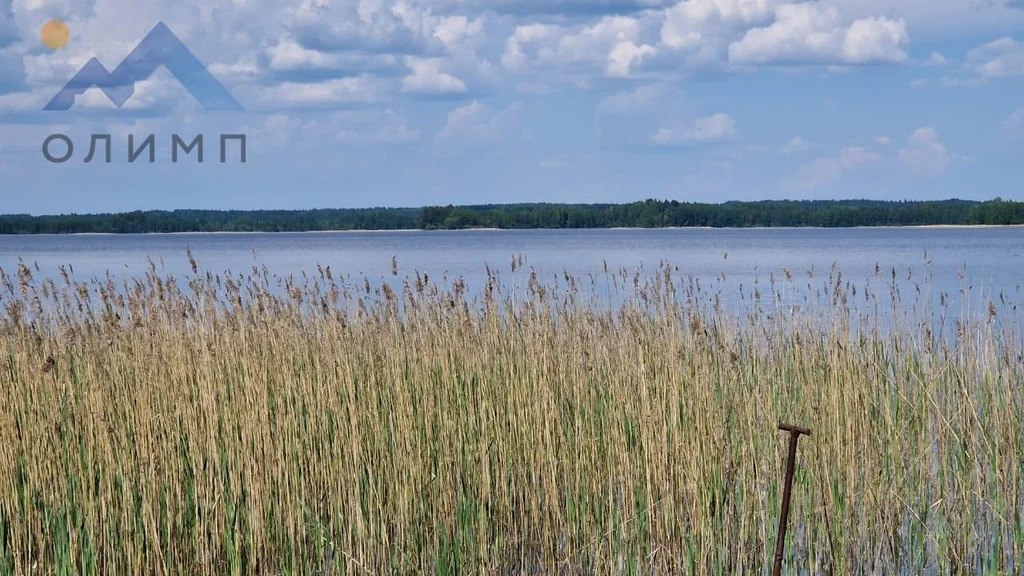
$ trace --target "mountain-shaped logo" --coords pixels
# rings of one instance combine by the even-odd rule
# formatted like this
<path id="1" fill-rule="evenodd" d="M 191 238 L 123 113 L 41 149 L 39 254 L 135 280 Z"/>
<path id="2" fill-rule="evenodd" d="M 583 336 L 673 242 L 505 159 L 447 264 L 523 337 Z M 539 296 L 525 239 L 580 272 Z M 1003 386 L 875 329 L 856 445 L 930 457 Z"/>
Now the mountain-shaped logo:
<path id="1" fill-rule="evenodd" d="M 160 21 L 134 49 L 112 72 L 107 70 L 97 58 L 91 58 L 44 108 L 44 110 L 69 110 L 77 97 L 95 85 L 120 109 L 134 94 L 136 82 L 148 79 L 162 64 L 206 110 L 242 110 L 241 105 L 209 72 L 205 66 L 164 23 Z"/>

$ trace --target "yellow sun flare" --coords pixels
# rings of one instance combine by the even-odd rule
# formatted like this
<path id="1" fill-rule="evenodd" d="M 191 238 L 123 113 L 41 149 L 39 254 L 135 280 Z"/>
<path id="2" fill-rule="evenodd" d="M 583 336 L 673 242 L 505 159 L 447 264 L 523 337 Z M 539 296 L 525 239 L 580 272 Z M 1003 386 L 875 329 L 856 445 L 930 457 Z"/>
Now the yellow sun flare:
<path id="1" fill-rule="evenodd" d="M 70 35 L 68 27 L 64 22 L 57 20 L 51 20 L 44 25 L 41 30 L 41 38 L 43 43 L 52 50 L 56 50 L 61 48 L 67 44 Z"/>

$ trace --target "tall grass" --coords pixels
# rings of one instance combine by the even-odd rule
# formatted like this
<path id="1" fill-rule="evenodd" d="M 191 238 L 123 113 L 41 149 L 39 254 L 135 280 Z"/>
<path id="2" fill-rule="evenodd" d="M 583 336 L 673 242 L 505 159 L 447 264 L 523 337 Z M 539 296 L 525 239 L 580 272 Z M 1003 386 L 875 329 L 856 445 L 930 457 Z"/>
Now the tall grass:
<path id="1" fill-rule="evenodd" d="M 264 269 L 216 276 L 192 262 L 193 274 L 178 280 L 151 267 L 143 278 L 78 281 L 64 270 L 51 281 L 23 265 L 0 280 L 0 574 L 764 574 L 772 562 L 787 439 L 775 429 L 780 420 L 810 426 L 815 435 L 801 443 L 786 556 L 788 573 L 1010 573 L 1022 570 L 1024 539 L 1021 459 L 1024 453 L 1021 325 L 1015 306 L 996 304 L 976 315 L 950 311 L 945 294 L 937 307 L 928 295 L 909 317 L 894 273 L 878 270 L 879 293 L 844 282 L 837 271 L 809 281 L 814 306 L 800 309 L 789 302 L 798 282 L 787 270 L 746 291 L 744 313 L 720 305 L 721 295 L 663 264 L 656 272 L 607 271 L 595 278 L 538 279 L 519 258 L 511 264 L 528 286 L 514 294 L 490 271 L 488 285 L 472 293 L 463 281 L 398 275 L 384 283 L 334 274 L 328 267 L 295 278 L 277 278 Z M 616 305 L 600 304 L 613 291 Z"/>

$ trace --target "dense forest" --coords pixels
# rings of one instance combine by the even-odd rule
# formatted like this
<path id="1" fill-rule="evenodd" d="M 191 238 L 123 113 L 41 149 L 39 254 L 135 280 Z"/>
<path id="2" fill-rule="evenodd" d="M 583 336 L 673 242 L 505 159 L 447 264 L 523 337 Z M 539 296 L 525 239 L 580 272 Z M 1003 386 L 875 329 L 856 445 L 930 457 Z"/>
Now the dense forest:
<path id="1" fill-rule="evenodd" d="M 579 205 L 538 204 L 430 207 L 424 208 L 418 227 L 426 229 L 454 229 L 478 227 L 509 228 L 707 227 L 827 227 L 1010 224 L 1024 224 L 1024 203 L 996 200 L 983 203 L 955 200 L 919 202 L 898 202 L 857 200 L 837 201 L 786 201 L 730 202 L 722 204 L 687 203 L 651 200 L 627 204 Z"/>
<path id="2" fill-rule="evenodd" d="M 0 215 L 0 234 L 129 233 L 226 232 L 286 232 L 340 230 L 388 230 L 417 228 L 423 209 L 409 208 L 371 208 L 366 209 L 283 210 L 279 211 L 225 211 L 203 210 L 147 211 L 113 214 L 68 215 L 52 216 Z"/>
<path id="3" fill-rule="evenodd" d="M 227 232 L 280 232 L 295 231 L 496 228 L 507 229 L 644 227 L 823 227 L 1024 224 L 1024 203 L 997 199 L 985 202 L 959 200 L 929 201 L 870 201 L 866 200 L 729 202 L 716 204 L 650 200 L 625 204 L 526 204 L 398 208 L 339 209 L 280 211 L 225 211 L 203 210 L 146 211 L 116 214 L 64 215 L 56 216 L 0 215 L 0 234 Z"/>

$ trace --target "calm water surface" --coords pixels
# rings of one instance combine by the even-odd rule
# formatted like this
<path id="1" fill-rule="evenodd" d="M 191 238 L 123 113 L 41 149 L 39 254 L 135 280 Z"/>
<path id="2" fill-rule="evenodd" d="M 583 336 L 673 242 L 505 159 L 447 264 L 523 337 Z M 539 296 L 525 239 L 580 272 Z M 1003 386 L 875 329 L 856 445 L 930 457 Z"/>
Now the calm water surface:
<path id="1" fill-rule="evenodd" d="M 591 230 L 233 234 L 0 236 L 0 268 L 11 273 L 20 259 L 44 277 L 56 276 L 60 265 L 71 265 L 77 280 L 103 277 L 107 272 L 119 277 L 143 274 L 151 258 L 162 272 L 181 277 L 192 274 L 185 251 L 189 248 L 203 269 L 214 272 L 249 272 L 255 264 L 282 276 L 316 271 L 317 264 L 356 278 L 366 275 L 373 282 L 390 281 L 392 257 L 398 259 L 399 276 L 426 271 L 433 279 L 463 277 L 471 290 L 479 290 L 486 278 L 486 265 L 497 272 L 506 287 L 523 287 L 532 266 L 542 280 L 553 281 L 566 273 L 587 279 L 590 274 L 600 281 L 606 270 L 642 268 L 652 274 L 663 260 L 678 268 L 677 277 L 699 279 L 705 287 L 721 291 L 727 303 L 743 303 L 757 281 L 763 290 L 773 274 L 780 282 L 788 269 L 792 279 L 783 289 L 795 298 L 823 287 L 834 264 L 843 274 L 843 282 L 874 286 L 879 293 L 892 279 L 893 268 L 904 292 L 921 288 L 925 276 L 931 274 L 930 294 L 949 293 L 956 302 L 961 288 L 970 287 L 971 299 L 1017 302 L 1024 279 L 1024 228 L 900 229 L 864 228 L 859 229 Z M 510 264 L 514 255 L 523 255 L 526 269 L 513 275 Z"/>

